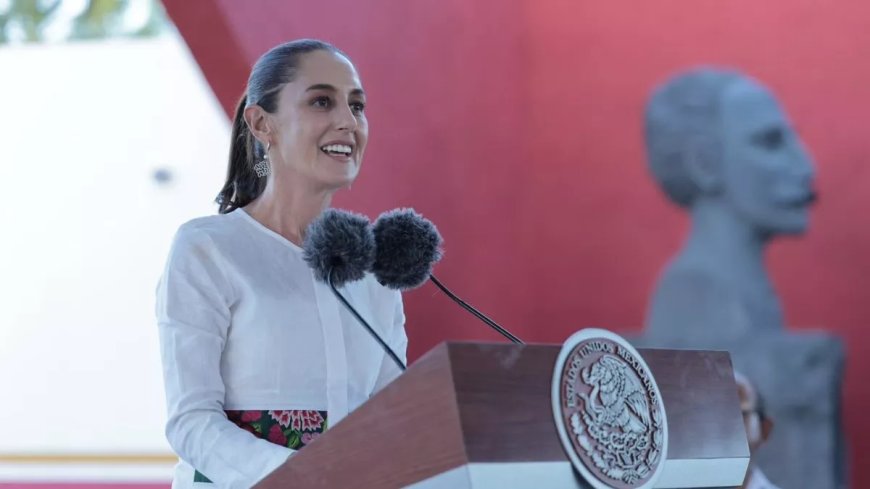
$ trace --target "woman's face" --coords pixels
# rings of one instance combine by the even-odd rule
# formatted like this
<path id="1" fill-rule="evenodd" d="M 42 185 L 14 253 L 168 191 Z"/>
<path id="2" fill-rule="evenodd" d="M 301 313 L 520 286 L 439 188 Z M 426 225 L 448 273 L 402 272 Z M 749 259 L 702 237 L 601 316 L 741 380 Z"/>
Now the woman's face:
<path id="1" fill-rule="evenodd" d="M 286 172 L 294 173 L 294 178 L 301 178 L 318 189 L 333 190 L 350 185 L 358 174 L 367 141 L 368 129 L 365 113 L 365 95 L 355 68 L 346 57 L 327 51 L 315 51 L 302 56 L 294 81 L 285 85 L 279 93 L 277 111 L 268 115 L 271 132 L 270 160 L 276 177 Z"/>

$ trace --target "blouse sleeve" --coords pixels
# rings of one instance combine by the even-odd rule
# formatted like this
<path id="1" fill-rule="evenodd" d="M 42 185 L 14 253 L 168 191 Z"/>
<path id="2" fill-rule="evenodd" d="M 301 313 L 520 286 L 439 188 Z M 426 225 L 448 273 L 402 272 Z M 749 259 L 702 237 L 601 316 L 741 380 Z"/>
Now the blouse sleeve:
<path id="1" fill-rule="evenodd" d="M 221 358 L 231 320 L 232 289 L 218 264 L 219 257 L 212 239 L 203 231 L 182 226 L 176 236 L 164 272 L 157 289 L 156 306 L 168 415 L 166 434 L 169 444 L 180 457 L 211 480 L 217 488 L 249 488 L 279 466 L 295 451 L 258 438 L 228 420 L 223 409 L 225 389 L 221 374 Z"/>
<path id="2" fill-rule="evenodd" d="M 408 340 L 405 329 L 405 318 L 401 294 L 397 291 L 394 292 L 395 301 L 393 321 L 390 338 L 386 340 L 395 353 L 397 354 L 404 364 L 407 364 L 407 350 Z M 402 372 L 389 355 L 384 354 L 381 364 L 379 374 L 373 391 L 376 392 L 387 385 L 400 375 Z"/>

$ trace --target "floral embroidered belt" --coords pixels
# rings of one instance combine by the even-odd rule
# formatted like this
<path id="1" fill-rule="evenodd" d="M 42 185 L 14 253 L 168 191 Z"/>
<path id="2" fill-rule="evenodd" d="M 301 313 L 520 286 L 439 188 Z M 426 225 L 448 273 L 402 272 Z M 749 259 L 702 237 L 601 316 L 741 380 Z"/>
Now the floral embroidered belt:
<path id="1" fill-rule="evenodd" d="M 327 428 L 327 412 L 312 410 L 276 410 L 260 411 L 235 410 L 225 411 L 228 420 L 257 437 L 287 448 L 298 450 L 302 448 L 318 437 Z M 194 482 L 212 482 L 197 470 L 194 476 Z"/>

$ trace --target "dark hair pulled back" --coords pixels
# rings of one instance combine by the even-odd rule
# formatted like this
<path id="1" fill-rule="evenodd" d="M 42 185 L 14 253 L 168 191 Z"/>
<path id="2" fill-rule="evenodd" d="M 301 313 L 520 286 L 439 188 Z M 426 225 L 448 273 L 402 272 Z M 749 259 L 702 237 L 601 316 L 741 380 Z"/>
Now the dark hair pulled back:
<path id="1" fill-rule="evenodd" d="M 229 159 L 226 180 L 216 199 L 221 214 L 229 213 L 238 208 L 246 206 L 263 192 L 267 179 L 259 177 L 254 169 L 255 163 L 264 157 L 265 148 L 253 135 L 244 118 L 244 110 L 251 105 L 257 105 L 263 108 L 266 112 L 273 113 L 277 110 L 278 94 L 283 86 L 295 79 L 302 56 L 311 52 L 323 50 L 347 56 L 334 46 L 323 41 L 308 39 L 302 39 L 281 44 L 272 48 L 258 59 L 251 71 L 245 92 L 238 104 L 233 118 Z"/>

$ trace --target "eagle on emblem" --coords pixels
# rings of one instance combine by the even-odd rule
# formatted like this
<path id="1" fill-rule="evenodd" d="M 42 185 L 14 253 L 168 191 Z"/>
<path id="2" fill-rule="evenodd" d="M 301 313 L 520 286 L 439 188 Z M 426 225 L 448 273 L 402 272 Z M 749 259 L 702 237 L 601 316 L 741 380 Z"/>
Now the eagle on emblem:
<path id="1" fill-rule="evenodd" d="M 578 395 L 583 399 L 587 413 L 600 424 L 621 428 L 624 433 L 631 432 L 640 434 L 646 432 L 650 425 L 649 407 L 646 394 L 640 382 L 629 370 L 627 365 L 613 356 L 605 355 L 592 365 L 582 370 L 582 381 L 593 388 L 590 394 L 581 393 Z"/>
<path id="2" fill-rule="evenodd" d="M 582 381 L 593 389 L 588 393 L 578 391 L 577 396 L 582 399 L 584 407 L 571 418 L 572 428 L 580 444 L 598 468 L 609 477 L 630 484 L 648 475 L 661 454 L 661 445 L 664 435 L 658 410 L 651 414 L 648 398 L 641 382 L 627 364 L 613 355 L 605 355 L 581 371 Z"/>

